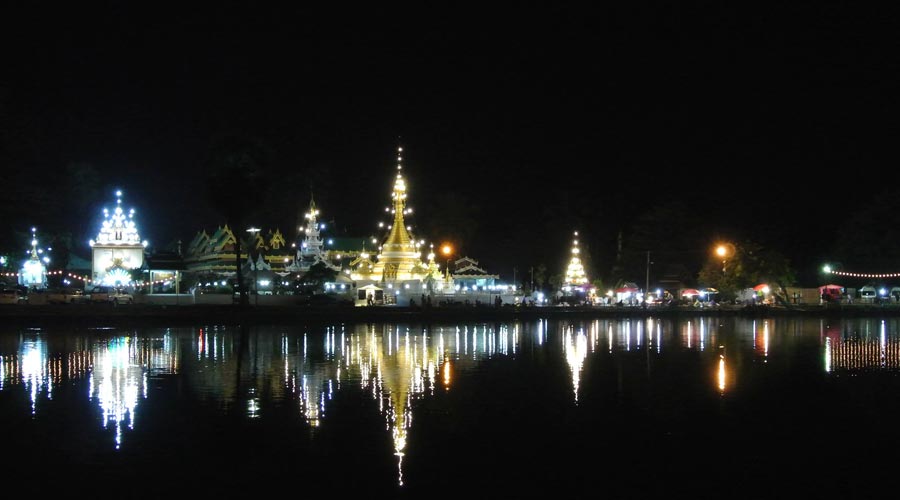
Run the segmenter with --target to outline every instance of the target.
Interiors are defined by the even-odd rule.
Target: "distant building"
[[[488,290],[493,289],[500,275],[491,274],[479,266],[477,261],[467,256],[454,261],[454,269],[451,274],[455,287],[462,290]]]

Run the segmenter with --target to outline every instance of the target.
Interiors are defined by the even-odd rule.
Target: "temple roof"
[[[121,206],[121,201],[122,191],[116,191],[116,207],[111,212],[105,208],[103,209],[104,217],[101,227],[96,239],[91,241],[91,246],[98,245],[112,245],[135,246],[145,245],[141,240],[133,216],[135,211],[131,208],[127,213]]]
[[[215,233],[209,238],[208,251],[216,253],[221,252],[225,246],[230,244],[232,245],[236,243],[235,237],[231,229],[227,225],[219,227]]]
[[[210,237],[204,229],[203,231],[198,232],[189,244],[187,248],[187,255],[196,255],[204,253],[208,250]]]

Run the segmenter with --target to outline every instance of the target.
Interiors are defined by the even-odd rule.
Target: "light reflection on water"
[[[111,430],[111,449],[128,448],[127,434],[140,430],[142,405],[155,396],[149,389],[153,377],[175,377],[186,382],[194,399],[226,413],[237,408],[247,420],[265,421],[277,403],[290,405],[312,431],[322,426],[330,417],[332,403],[345,387],[354,387],[375,402],[393,447],[396,485],[403,486],[415,410],[420,401],[457,390],[457,379],[480,376],[492,360],[524,360],[538,356],[555,357],[568,371],[568,384],[556,388],[569,394],[570,403],[579,407],[584,391],[597,390],[584,378],[591,364],[640,363],[649,376],[670,357],[701,365],[707,387],[723,397],[751,380],[753,371],[763,369],[799,342],[812,341],[822,373],[833,376],[870,370],[893,371],[900,369],[900,334],[896,320],[854,320],[724,319],[703,317],[677,322],[656,319],[572,321],[536,321],[532,323],[439,325],[371,324],[287,328],[279,327],[238,328],[215,326],[187,329],[152,329],[124,332],[19,332],[0,335],[0,392],[24,391],[30,405],[22,410],[39,417],[59,386],[85,380],[85,397],[98,411],[97,427]]]

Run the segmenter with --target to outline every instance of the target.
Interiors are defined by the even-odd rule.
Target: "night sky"
[[[403,145],[415,228],[439,240],[445,229],[429,223],[454,206],[471,227],[458,249],[504,277],[539,262],[563,268],[573,230],[580,230],[597,269],[608,269],[617,235],[647,210],[662,211],[677,201],[702,220],[702,252],[719,236],[751,238],[779,249],[801,270],[818,266],[839,224],[870,197],[892,188],[898,125],[897,14],[845,2],[798,2],[740,7],[713,2],[626,7],[502,9],[481,4],[400,10],[384,6],[362,12],[350,4],[331,11],[303,8],[216,7],[167,9],[113,3],[103,8],[3,6],[4,68],[0,73],[0,157],[6,177],[4,223],[27,227],[69,224],[78,240],[93,238],[100,207],[113,203],[113,189],[122,188],[126,206],[135,206],[144,237],[160,247],[225,222],[208,206],[203,165],[215,140],[224,136],[253,137],[272,152],[267,170],[276,187],[256,225],[281,228],[289,236],[312,191],[334,236],[372,235],[389,199],[398,143]],[[65,197],[67,165],[90,165],[101,174],[98,200],[84,200],[84,208],[30,206],[25,175],[42,180],[45,197]]]

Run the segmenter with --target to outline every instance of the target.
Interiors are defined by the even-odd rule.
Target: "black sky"
[[[4,169],[34,171],[59,179],[67,163],[90,162],[140,210],[145,236],[157,243],[185,239],[222,222],[206,204],[201,166],[215,138],[230,134],[256,137],[272,150],[272,176],[283,192],[263,226],[290,227],[313,189],[336,234],[369,235],[389,197],[396,145],[403,142],[417,228],[435,235],[427,220],[435,198],[450,193],[469,207],[479,232],[460,249],[501,273],[539,261],[563,264],[573,228],[583,231],[599,261],[610,258],[609,246],[639,213],[680,201],[705,218],[710,236],[740,234],[778,247],[799,266],[815,265],[840,220],[870,196],[892,188],[898,109],[896,14],[845,2],[786,2],[781,5],[676,2],[585,10],[558,6],[489,8],[482,4],[403,10],[383,7],[362,12],[348,5],[330,10],[258,8],[249,3],[228,7],[171,10],[122,3],[93,8],[2,7],[7,67],[0,78]],[[96,214],[64,214],[82,219]]]

